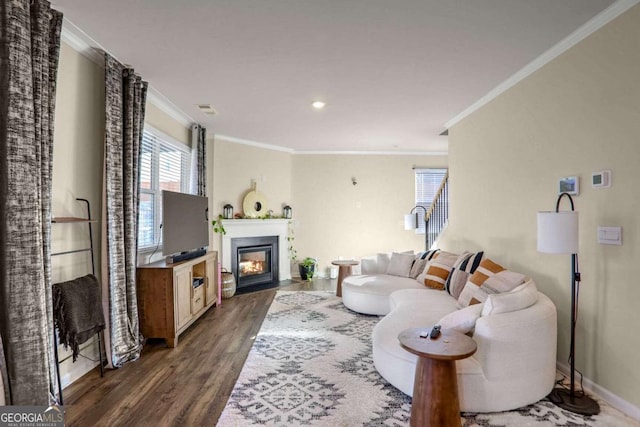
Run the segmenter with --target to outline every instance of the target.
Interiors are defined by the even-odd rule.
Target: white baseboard
[[[640,408],[627,401],[601,386],[595,383],[586,377],[582,377],[582,382],[585,389],[594,395],[595,395],[606,402],[611,406],[622,412],[628,416],[636,420],[640,421]],[[570,368],[567,364],[557,361],[557,370],[567,377],[570,375]]]

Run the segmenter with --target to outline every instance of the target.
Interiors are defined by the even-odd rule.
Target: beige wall
[[[190,128],[183,125],[158,108],[147,100],[145,108],[145,122],[153,126],[153,127],[178,141],[190,146],[191,146],[191,135]]]
[[[216,138],[213,142],[209,139],[208,144],[209,159],[208,168],[210,175],[209,187],[214,189],[208,192],[210,200],[210,218],[214,218],[222,213],[224,205],[228,203],[232,205],[235,213],[242,212],[242,202],[244,197],[251,189],[252,181],[255,181],[257,190],[265,195],[267,202],[267,210],[273,210],[274,214],[281,215],[283,205],[292,204],[292,155],[287,152],[269,149],[231,142]],[[212,233],[210,238],[214,249],[220,250],[220,236]]]
[[[447,167],[447,159],[443,156],[357,155],[299,155],[294,155],[293,180],[293,216],[295,220],[295,245],[299,257],[309,256],[318,258],[320,269],[325,270],[334,259],[368,256],[379,252],[406,250],[424,250],[424,235],[418,235],[411,231],[404,231],[403,215],[409,212],[414,205],[415,195],[413,166]],[[352,177],[356,177],[357,185],[352,185]]]
[[[104,124],[104,69],[63,43],[61,47],[58,76],[53,156],[52,210],[53,216],[69,216],[86,217],[86,204],[74,200],[78,197],[90,200],[92,218],[100,219],[101,213]],[[52,251],[57,252],[89,247],[88,228],[86,224],[54,224],[52,228]],[[52,278],[54,283],[71,279],[91,272],[91,261],[89,253],[81,253],[52,257]],[[64,384],[74,381],[97,364],[81,357],[75,363],[71,363],[70,354],[60,347],[61,375]],[[95,223],[92,227],[96,260],[96,273],[100,278],[100,227]],[[97,359],[97,341],[92,339],[81,347],[82,354]]]
[[[414,205],[414,166],[447,167],[446,156],[339,155],[303,155],[235,143],[216,138],[209,156],[209,165],[213,164],[209,171],[210,205],[214,217],[222,212],[225,203],[233,204],[235,213],[241,212],[243,196],[250,190],[252,180],[256,181],[259,191],[263,192],[275,214],[281,214],[284,204],[291,204],[293,211],[294,245],[300,258],[307,256],[318,258],[321,270],[325,272],[331,261],[340,257],[361,257],[383,251],[404,250],[423,250],[425,237],[403,229],[403,217]],[[212,246],[219,250],[221,237],[212,233]],[[356,177],[357,185],[352,185],[352,177]]]
[[[558,360],[566,364],[570,334],[570,256],[536,253],[536,211],[554,209],[559,177],[573,175],[580,176],[581,194],[574,200],[580,215],[580,266],[583,277],[579,302],[576,366],[587,378],[636,406],[640,406],[640,371],[638,367],[640,336],[635,329],[640,323],[639,300],[640,206],[637,185],[640,181],[640,37],[640,7],[636,6],[487,105],[450,128],[451,215],[449,228],[441,246],[453,250],[484,249],[488,255],[506,266],[534,276],[539,288],[553,299],[559,310],[559,337]],[[596,240],[596,225],[623,226],[623,246],[600,246]],[[608,189],[594,189],[590,187],[591,172],[611,168],[613,185]]]

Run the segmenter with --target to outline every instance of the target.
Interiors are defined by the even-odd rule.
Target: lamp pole
[[[425,221],[425,251],[429,251],[428,242],[428,234],[427,225]],[[425,217],[426,217],[427,209],[423,206],[419,205],[415,205],[417,206],[414,206],[410,212],[410,213],[414,213],[414,212],[417,208],[421,208],[424,212]],[[415,213],[415,220],[416,228],[419,228],[419,218],[417,210]]]
[[[568,392],[563,388],[554,388],[548,397],[553,403],[562,408],[572,412],[584,415],[597,415],[600,411],[599,404],[593,399],[583,393],[577,394],[575,390],[575,334],[577,319],[577,297],[581,276],[578,270],[578,256],[575,252],[571,254],[571,319],[570,323],[571,327],[570,348],[570,388]],[[575,211],[573,200],[568,193],[561,193],[557,200],[555,213],[559,213],[560,202],[565,195],[568,198],[571,206],[571,211]]]

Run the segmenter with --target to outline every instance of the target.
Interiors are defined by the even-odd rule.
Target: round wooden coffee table
[[[352,266],[358,265],[359,262],[354,260],[337,260],[332,262],[333,265],[339,266],[339,272],[337,282],[336,296],[342,297],[342,283],[344,279],[352,274]]]
[[[477,350],[477,345],[473,339],[461,333],[450,330],[443,330],[437,339],[421,338],[420,333],[431,331],[427,328],[413,328],[402,331],[398,336],[398,340],[404,349],[418,356],[415,374],[410,423],[412,427],[436,426],[441,427],[453,426],[460,427],[461,423],[460,410],[457,386],[457,377],[455,360],[463,359],[472,355]]]

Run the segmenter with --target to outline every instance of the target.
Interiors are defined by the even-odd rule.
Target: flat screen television
[[[209,243],[208,198],[193,195],[162,190],[162,225],[163,255],[169,255],[187,253],[207,247]]]

